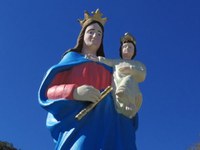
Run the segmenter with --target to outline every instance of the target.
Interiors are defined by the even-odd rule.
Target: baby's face
[[[131,43],[124,43],[122,46],[122,58],[127,60],[131,60],[132,56],[134,55],[135,49],[133,44]]]

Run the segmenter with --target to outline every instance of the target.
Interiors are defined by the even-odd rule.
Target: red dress
[[[49,100],[50,99],[61,99],[59,98],[68,99],[73,99],[73,93],[74,89],[82,85],[89,85],[99,90],[105,89],[107,86],[111,85],[111,73],[102,66],[94,62],[86,62],[88,63],[81,64],[71,68],[70,70],[64,71],[57,74],[52,81],[48,89],[46,94]],[[93,73],[91,75],[91,69]]]

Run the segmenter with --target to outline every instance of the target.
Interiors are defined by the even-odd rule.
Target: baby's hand
[[[88,54],[84,56],[86,57],[85,58],[95,61],[99,61],[98,57],[96,55]]]

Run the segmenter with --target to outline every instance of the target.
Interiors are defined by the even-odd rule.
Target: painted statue
[[[127,149],[136,150],[135,135],[137,128],[138,115],[130,119],[122,114],[117,112],[115,108],[114,99],[111,93],[105,96],[103,100],[96,105],[86,116],[79,120],[75,118],[78,113],[92,103],[96,102],[100,99],[102,90],[103,91],[112,84],[112,80],[113,68],[103,63],[93,61],[84,57],[87,55],[91,55],[104,57],[103,39],[104,35],[104,25],[106,21],[106,18],[102,18],[102,14],[98,9],[91,14],[87,12],[84,13],[84,20],[79,20],[82,27],[75,47],[66,51],[59,63],[51,67],[47,72],[41,84],[39,91],[39,103],[48,113],[46,124],[56,144],[55,149],[58,150],[66,150],[70,149],[79,150],[122,150]]]

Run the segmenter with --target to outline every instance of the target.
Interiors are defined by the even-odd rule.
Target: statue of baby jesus
[[[124,115],[129,118],[130,118],[134,117],[139,110],[141,106],[142,102],[142,94],[139,88],[139,87],[138,83],[142,82],[145,80],[146,74],[146,69],[145,65],[138,61],[133,60],[136,54],[136,42],[133,36],[128,33],[124,33],[126,34],[121,38],[120,53],[120,55],[121,59],[108,59],[104,57],[98,56],[100,57],[87,56],[88,58],[105,64],[109,66],[113,67],[113,80],[112,87],[113,85],[113,90],[112,94],[115,101],[115,105],[117,112]]]

